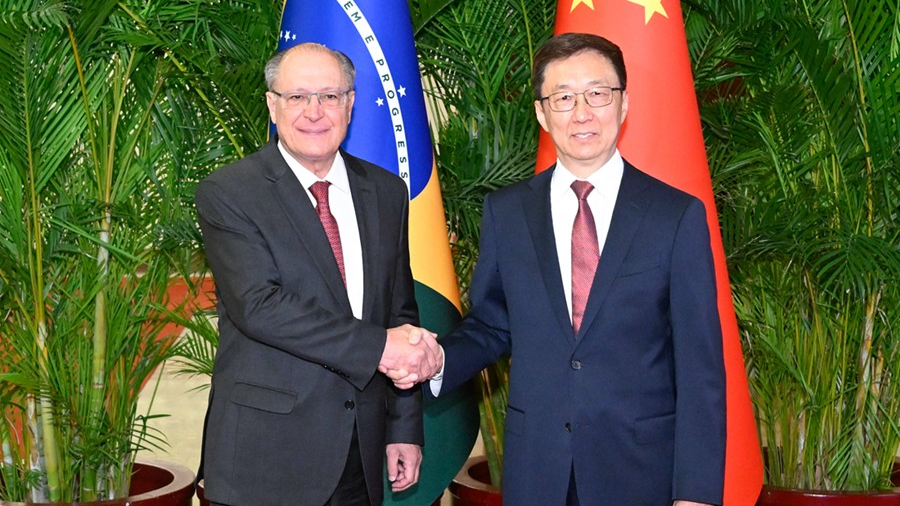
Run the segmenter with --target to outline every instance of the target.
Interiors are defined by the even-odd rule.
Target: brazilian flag
[[[356,66],[356,97],[348,134],[343,146],[349,153],[375,163],[400,176],[408,185],[410,196],[410,256],[422,326],[442,335],[453,329],[461,318],[458,288],[453,267],[432,146],[407,0],[286,0],[280,33],[279,50],[304,42],[316,42],[347,54]],[[388,485],[384,504],[427,506],[437,499],[470,454],[478,429],[478,411],[473,393],[465,388],[426,403],[424,457],[419,484],[401,494],[392,494]]]

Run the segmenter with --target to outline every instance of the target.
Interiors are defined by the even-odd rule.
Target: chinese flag
[[[642,170],[667,183],[700,198],[706,205],[717,278],[719,311],[721,320],[727,381],[727,437],[724,505],[729,506],[751,506],[755,503],[762,485],[762,462],[737,327],[701,127],[679,0],[559,0],[555,33],[580,32],[600,35],[619,45],[623,52],[628,76],[629,110],[618,145],[623,157]],[[543,170],[555,162],[556,154],[548,134],[542,132],[537,158],[537,171]]]

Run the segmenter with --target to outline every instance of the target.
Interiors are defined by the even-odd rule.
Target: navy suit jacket
[[[511,354],[509,403],[505,427],[504,504],[510,506],[564,505],[573,465],[581,505],[668,506],[676,499],[721,504],[724,475],[725,421],[725,380],[714,271],[705,211],[702,202],[645,174],[626,162],[619,193],[579,334],[574,335],[564,297],[552,225],[549,192],[552,170],[490,194],[485,200],[479,258],[470,292],[472,309],[458,329],[441,340],[446,356],[442,392],[456,387],[501,356]]]
[[[203,470],[207,497],[211,502],[241,505],[322,505],[331,497],[344,468],[352,435],[356,426],[371,504],[381,504],[383,495],[382,469],[386,442],[423,444],[422,394],[399,393],[377,369],[386,341],[386,328],[418,321],[409,257],[407,233],[408,191],[401,179],[374,165],[343,153],[361,237],[364,274],[363,319],[355,319],[332,249],[308,195],[282,157],[274,139],[260,151],[219,170],[199,184],[196,201],[207,256],[217,285],[220,342],[215,362],[205,433]]]

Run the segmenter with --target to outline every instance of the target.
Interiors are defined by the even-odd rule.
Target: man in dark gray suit
[[[276,55],[266,66],[267,102],[278,135],[260,151],[215,172],[198,186],[196,201],[206,251],[217,287],[220,336],[205,427],[203,465],[207,498],[214,503],[236,506],[265,505],[380,505],[383,497],[382,475],[385,458],[393,491],[404,490],[417,482],[423,441],[421,391],[396,389],[379,370],[402,370],[415,377],[429,377],[439,364],[438,349],[430,333],[417,327],[418,318],[409,263],[407,228],[409,194],[402,180],[382,169],[340,150],[350,119],[354,98],[354,68],[347,56],[316,44],[302,44]]]

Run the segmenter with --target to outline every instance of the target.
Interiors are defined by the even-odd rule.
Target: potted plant
[[[535,119],[530,84],[532,56],[539,44],[551,36],[557,1],[522,2],[507,0],[414,1],[410,2],[434,135],[435,155],[464,311],[469,303],[466,296],[477,257],[482,203],[486,193],[533,175],[539,127]],[[502,361],[483,371],[478,381],[482,396],[480,404],[481,430],[489,471],[480,473],[481,478],[489,476],[494,490],[499,495],[503,449],[503,427],[507,404],[508,361]],[[459,484],[457,479],[449,488],[453,491]],[[467,475],[468,464],[459,474]]]
[[[155,2],[96,0],[80,2],[21,1],[7,5],[0,19],[0,334],[0,501],[82,502],[127,497],[137,452],[164,441],[149,425],[157,414],[137,412],[138,395],[155,368],[173,354],[174,340],[164,332],[172,280],[188,276],[197,266],[198,240],[192,206],[193,182],[266,136],[264,127],[241,130],[244,86],[240,67],[225,68],[233,54],[256,56],[243,38],[255,39],[261,29],[271,34],[271,26],[258,21],[271,14],[272,2],[226,6],[199,15],[195,4],[175,0]],[[207,82],[208,77],[222,77],[219,83]],[[194,485],[188,482],[188,502]]]
[[[835,0],[691,2],[687,24],[707,143],[753,400],[766,460],[764,490],[760,504],[777,504],[769,501],[781,487],[827,491],[873,491],[891,488],[891,474],[900,441],[900,341],[896,326],[900,318],[900,214],[900,123],[898,32],[900,17],[897,4],[871,0],[848,3]]]

